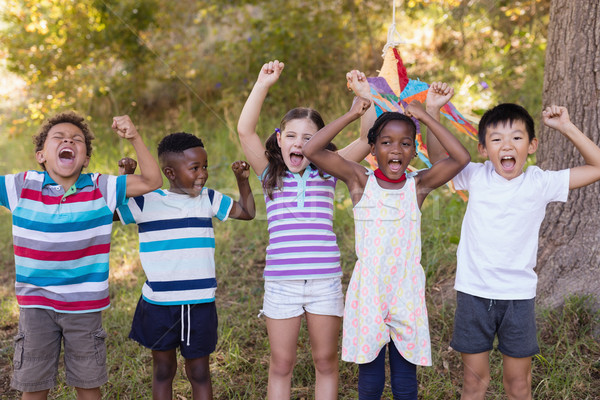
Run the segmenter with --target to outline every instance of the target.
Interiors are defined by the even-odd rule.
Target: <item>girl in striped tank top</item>
[[[425,275],[420,263],[421,253],[420,237],[421,215],[420,209],[427,194],[450,180],[470,161],[469,153],[451,133],[423,109],[419,102],[413,101],[405,109],[406,115],[395,112],[386,112],[380,115],[367,135],[372,154],[380,167],[374,172],[357,163],[345,159],[327,149],[327,145],[345,126],[361,116],[370,105],[370,100],[360,99],[353,104],[350,111],[322,129],[304,146],[304,153],[315,165],[347,184],[354,207],[356,263],[346,295],[343,326],[342,360],[359,364],[358,393],[361,400],[380,399],[385,385],[385,354],[388,347],[393,398],[417,400],[416,365],[431,365],[430,341],[425,296]],[[414,174],[406,174],[406,168],[416,155],[415,143],[416,125],[409,116],[417,118],[428,126],[428,134],[433,134],[443,145],[449,155],[429,168]]]
[[[315,399],[336,399],[338,384],[338,338],[343,312],[340,255],[332,225],[335,178],[320,171],[302,155],[303,144],[325,124],[317,111],[307,108],[294,108],[284,116],[278,129],[269,137],[264,145],[256,132],[259,115],[269,89],[278,79],[284,67],[283,63],[276,60],[264,64],[242,111],[238,124],[238,131],[243,150],[249,163],[262,182],[266,205],[269,236],[264,274],[265,284],[265,297],[261,314],[265,316],[271,350],[268,385],[268,399],[290,399],[292,371],[296,360],[297,343],[302,315],[305,315],[316,373]],[[369,147],[366,138],[367,129],[375,119],[375,111],[366,116],[361,126],[361,137],[337,153],[342,157],[359,162],[369,153]],[[357,70],[347,73],[348,86],[360,96],[370,98],[370,88],[365,76]]]

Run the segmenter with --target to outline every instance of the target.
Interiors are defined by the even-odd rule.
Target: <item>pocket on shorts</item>
[[[102,366],[106,364],[106,358],[107,354],[106,349],[106,342],[107,334],[103,328],[100,329],[91,333],[94,339],[95,354],[96,358],[97,365]]]
[[[15,370],[20,369],[22,365],[23,359],[24,347],[25,333],[19,332],[14,338],[14,350],[13,365]]]

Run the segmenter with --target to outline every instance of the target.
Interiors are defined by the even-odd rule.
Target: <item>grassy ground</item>
[[[262,274],[267,237],[264,201],[257,194],[258,216],[253,222],[231,221],[216,224],[217,248],[216,260],[218,281],[217,304],[219,315],[219,342],[217,350],[210,358],[214,392],[217,399],[260,399],[266,396],[269,349],[264,321],[256,317],[262,304]],[[418,369],[421,399],[459,399],[461,385],[461,365],[459,355],[448,347],[452,330],[454,305],[452,288],[456,246],[465,205],[457,196],[451,195],[444,189],[439,189],[428,198],[423,208],[423,263],[428,279],[427,293],[434,367]],[[534,360],[533,373],[534,397],[540,399],[600,399],[600,344],[591,331],[599,324],[598,315],[591,312],[586,298],[572,298],[558,311],[539,310],[538,327],[541,355]],[[104,326],[108,334],[108,353],[109,383],[102,388],[105,399],[139,399],[151,397],[151,353],[127,338],[132,317],[144,278],[137,256],[137,235],[134,227],[115,224],[111,261],[110,290],[112,305],[104,314]],[[15,399],[19,394],[9,389],[13,351],[12,338],[17,332],[18,310],[14,296],[14,271],[10,233],[10,214],[0,211],[0,399]],[[240,154],[229,134],[223,134],[221,140],[208,140],[211,174],[208,185],[226,193],[236,195],[233,177],[227,165]],[[343,256],[344,284],[348,283],[354,262],[354,235],[350,203],[343,185],[339,185],[336,206],[335,227]],[[293,399],[312,399],[314,391],[314,374],[307,335],[303,328],[298,345],[298,362],[294,372],[292,387]],[[355,365],[341,362],[339,398],[356,399],[357,369]],[[505,399],[501,383],[501,355],[495,350],[491,355],[492,379],[487,399]],[[114,150],[100,152],[90,170],[116,171],[111,165],[118,157],[123,145]],[[174,386],[175,399],[192,399],[181,360]],[[73,399],[73,389],[64,386],[64,375],[59,376],[59,385],[51,393],[52,399]],[[251,179],[255,193],[260,193],[256,179]],[[232,154],[231,158],[216,158],[213,154]],[[387,387],[383,398],[391,398],[391,391]]]

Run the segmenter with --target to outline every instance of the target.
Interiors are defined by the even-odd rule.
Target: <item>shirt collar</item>
[[[79,189],[88,186],[93,186],[93,182],[90,175],[88,174],[80,174],[77,180],[74,185],[77,189]],[[51,177],[46,170],[45,172],[44,170],[44,178],[43,185],[44,187],[48,185],[58,185]],[[69,188],[64,189],[68,190]]]

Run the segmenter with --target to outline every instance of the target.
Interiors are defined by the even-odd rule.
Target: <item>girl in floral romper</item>
[[[385,353],[388,342],[393,399],[417,399],[416,365],[431,365],[430,339],[424,294],[425,278],[420,262],[420,208],[428,193],[450,180],[470,161],[469,153],[451,133],[425,111],[421,104],[414,101],[407,106],[404,114],[392,112],[383,113],[369,131],[368,138],[372,153],[380,167],[373,172],[326,149],[327,144],[347,125],[361,116],[371,104],[368,100],[359,99],[353,105],[350,111],[319,131],[304,145],[303,152],[317,167],[346,183],[349,189],[354,207],[357,262],[347,291],[343,324],[342,360],[359,363],[359,399],[380,399],[385,384]],[[448,152],[448,157],[434,164],[431,168],[412,174],[405,173],[407,167],[416,154],[415,143],[416,127],[410,116],[417,118],[428,127],[428,133],[434,134]]]

